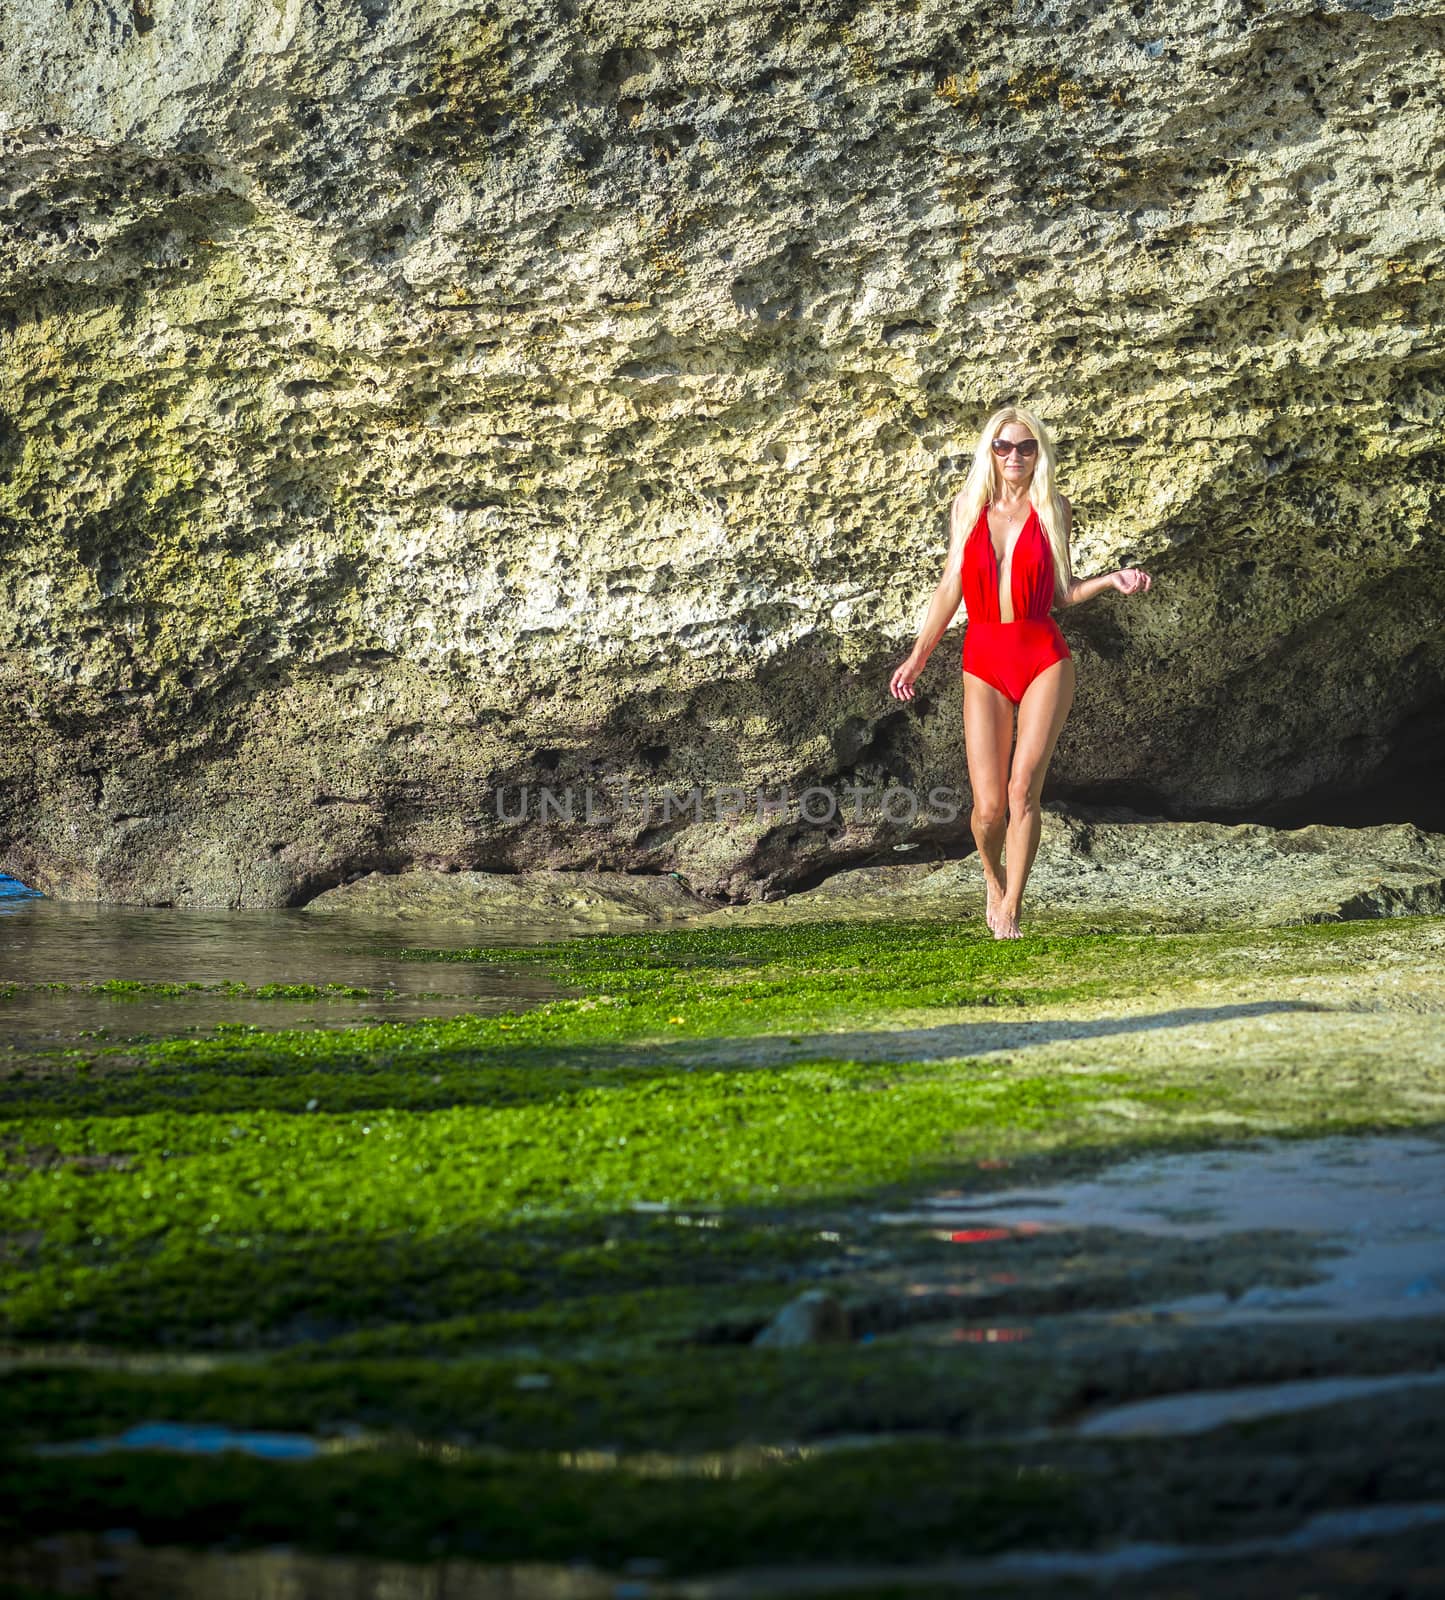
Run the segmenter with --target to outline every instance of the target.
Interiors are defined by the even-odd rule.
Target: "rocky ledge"
[[[1404,824],[1359,829],[1319,826],[1284,831],[1253,824],[1176,823],[1141,820],[1125,810],[1045,810],[1039,851],[1029,881],[1023,923],[1027,931],[1079,931],[1117,926],[1162,931],[1273,926],[1445,912],[1445,837]],[[616,929],[705,918],[758,921],[912,917],[983,918],[982,880],[977,856],[939,862],[893,862],[841,870],[811,889],[753,904],[720,906],[673,875],[538,871],[502,874],[418,870],[399,874],[372,873],[316,897],[305,912],[507,926],[537,922],[553,928]]]
[[[592,928],[614,930],[661,921],[670,921],[713,910],[714,903],[692,892],[676,875],[638,875],[610,872],[529,870],[514,874],[418,869],[397,874],[372,872],[321,894],[300,909],[310,915],[428,922],[521,925],[534,924],[549,931]]]
[[[1404,824],[1355,829],[1314,825],[1286,831],[1254,824],[1176,823],[1133,819],[1124,810],[1082,815],[1045,811],[1039,851],[1027,887],[1024,923],[1036,929],[1121,925],[1177,931],[1360,919],[1445,912],[1445,837]],[[893,915],[939,907],[983,917],[982,877],[976,857],[959,861],[844,871],[785,901],[795,914],[818,915],[835,905]],[[767,914],[773,907],[746,908],[750,915]]]

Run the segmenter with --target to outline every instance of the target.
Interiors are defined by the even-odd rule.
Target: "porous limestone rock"
[[[1445,835],[1427,833],[1409,824],[1354,828],[1315,825],[1286,831],[1255,824],[1184,823],[1144,819],[1120,807],[1049,807],[1043,811],[1040,846],[1028,880],[1022,926],[1026,932],[1075,931],[1093,927],[1168,931],[1265,926],[1414,915],[1445,916]],[[673,876],[538,869],[512,874],[415,870],[394,874],[374,872],[314,897],[303,912],[387,919],[618,930],[664,923],[697,926],[714,920],[760,922],[913,917],[984,921],[983,878],[978,856],[940,860],[907,859],[838,870],[812,888],[745,905],[719,905]]]
[[[1425,0],[1167,0],[1144,9],[1096,0],[729,5],[683,0],[410,0],[12,0],[0,28],[0,868],[61,897],[241,907],[297,904],[361,871],[554,866],[671,872],[736,898],[775,890],[900,837],[877,809],[817,821],[755,809],[590,819],[498,815],[498,795],[616,784],[747,790],[963,784],[956,625],[905,706],[886,693],[942,568],[948,503],[983,418],[1009,398],[1033,405],[1057,431],[1081,575],[1139,561],[1155,576],[1148,596],[1104,595],[1062,615],[1080,681],[1049,792],[1181,815],[1246,814],[1383,782],[1387,815],[1425,820],[1389,788],[1442,728],[1442,113],[1438,79],[1445,10]],[[958,837],[961,821],[915,823],[915,837]]]
[[[567,926],[612,929],[648,925],[713,911],[715,904],[693,892],[674,875],[529,870],[513,874],[419,869],[395,874],[373,872],[319,894],[300,908],[304,914],[424,921],[431,923],[535,923],[552,930]]]

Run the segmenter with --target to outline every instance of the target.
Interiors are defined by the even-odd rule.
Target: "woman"
[[[904,701],[962,600],[967,618],[962,654],[965,751],[973,802],[971,824],[986,882],[986,921],[996,939],[1018,938],[1021,898],[1040,841],[1040,793],[1057,739],[1073,702],[1075,667],[1059,627],[1049,614],[1056,601],[1075,605],[1110,587],[1124,594],[1148,591],[1151,579],[1142,569],[1126,568],[1082,580],[1074,578],[1070,558],[1071,506],[1055,487],[1055,448],[1046,427],[1023,407],[1007,406],[994,413],[982,431],[966,482],[952,502],[948,559],[913,650],[891,677],[890,693]],[[1017,708],[1017,738],[1014,742],[1013,709]]]

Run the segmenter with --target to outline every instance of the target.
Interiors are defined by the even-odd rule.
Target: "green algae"
[[[0,1081],[0,1114],[161,1109],[167,1106],[298,1109],[314,1098],[326,1110],[396,1104],[419,1108],[489,1097],[509,1082],[503,1077],[477,1078],[478,1066],[532,1073],[539,1067],[585,1070],[682,1064],[701,1057],[689,1047],[704,1043],[740,1064],[755,1057],[751,1047],[792,1042],[831,1056],[830,1034],[872,1027],[921,1026],[987,1008],[1020,1014],[1039,1007],[1180,995],[1191,983],[1261,974],[1302,979],[1356,970],[1362,951],[1394,960],[1439,921],[1404,917],[1389,923],[1343,923],[1236,933],[1147,937],[1113,934],[997,942],[932,922],[679,930],[645,935],[604,935],[536,948],[408,952],[410,959],[542,966],[579,995],[520,1012],[328,1030],[294,1029],[165,1042],[31,1056],[30,1066]],[[91,1086],[78,1087],[71,1076],[82,1058],[101,1068]]]
[[[525,1452],[609,1447],[624,1452],[718,1448],[740,1442],[825,1438],[857,1429],[988,1433],[1024,1419],[1045,1421],[1077,1395],[1075,1373],[1051,1379],[1045,1355],[1014,1349],[984,1355],[923,1349],[889,1352],[845,1347],[802,1352],[718,1348],[656,1353],[645,1362],[623,1356],[582,1361],[545,1357],[505,1360],[364,1359],[256,1366],[230,1364],[197,1376],[100,1373],[64,1369],[25,1372],[0,1399],[7,1437],[20,1444],[112,1432],[162,1413],[174,1420],[323,1433],[354,1424],[438,1442]]]
[[[506,1315],[579,1292],[629,1296],[640,1290],[681,1283],[694,1286],[783,1281],[801,1270],[824,1270],[842,1253],[811,1231],[782,1222],[731,1220],[701,1237],[654,1218],[628,1216],[489,1232],[464,1226],[422,1238],[406,1232],[370,1237],[341,1224],[310,1234],[216,1234],[207,1224],[193,1234],[159,1230],[151,1237],[108,1241],[82,1236],[71,1246],[17,1247],[8,1276],[7,1322],[15,1338],[90,1338],[115,1346],[201,1348],[249,1347],[337,1337],[358,1329],[377,1329],[378,1343],[397,1342],[397,1317],[424,1328],[450,1319],[449,1335],[459,1335],[458,1321],[479,1316],[480,1340],[504,1334]]]
[[[637,934],[596,935],[518,949],[401,950],[401,959],[510,965],[542,963],[558,981],[582,986],[595,996],[722,994],[739,1004],[791,996],[819,1003],[832,996],[851,1018],[873,1003],[890,1010],[914,1004],[1039,1003],[1104,994],[1118,996],[1147,989],[1148,983],[1252,972],[1262,963],[1297,975],[1353,967],[1361,950],[1411,948],[1441,925],[1440,918],[1412,917],[1254,929],[1154,934],[1119,928],[1030,935],[1016,941],[995,941],[976,929],[934,916],[875,922],[832,920],[797,923],[694,927]]]
[[[1428,1371],[1445,1355],[1445,1327],[1438,1319],[1419,1327],[1377,1326],[1347,1338],[1328,1325],[1261,1329],[1252,1350],[1231,1330],[1181,1327],[1144,1330],[1124,1344],[1118,1324],[1083,1334],[1041,1320],[1031,1342],[968,1345],[852,1344],[785,1350],[693,1345],[588,1357],[529,1351],[502,1357],[390,1357],[350,1354],[340,1341],[315,1359],[230,1359],[197,1373],[104,1371],[69,1363],[13,1368],[0,1392],[0,1419],[11,1448],[104,1436],[153,1418],[340,1437],[358,1428],[395,1441],[518,1454],[610,1451],[624,1458],[906,1433],[960,1438],[999,1438],[1064,1422],[1102,1400],[1135,1399],[1205,1387],[1323,1375]]]
[[[172,1091],[184,1105],[219,1097],[228,1105],[302,1107],[322,1085],[298,1082],[289,1098],[258,1080],[294,1080],[316,1072],[348,1077],[319,1100],[332,1108],[357,1091],[369,1106],[398,1095],[403,1105],[440,1105],[468,1087],[457,1080],[479,1065],[622,1065],[689,1040],[731,1039],[863,1024],[906,1008],[1023,1007],[1098,992],[1108,964],[1082,940],[1021,941],[1026,950],[924,924],[863,930],[845,925],[823,927],[800,938],[760,929],[686,930],[649,936],[603,936],[529,950],[412,951],[409,958],[548,967],[559,982],[582,994],[509,1015],[462,1014],[446,1019],[331,1030],[302,1029],[94,1050],[89,1058],[105,1070],[95,1085],[81,1092],[61,1077],[44,1088],[34,1080],[44,1055],[32,1056],[33,1070],[0,1084],[0,1111],[15,1117],[45,1106],[158,1109]],[[351,1077],[387,1073],[386,1082],[359,1086]],[[1069,984],[1070,969],[1083,969],[1084,977]],[[74,1066],[74,1051],[53,1060]],[[411,1068],[429,1068],[420,1080]]]
[[[740,1441],[902,1431],[970,1435],[1056,1420],[1093,1396],[1188,1383],[1189,1362],[1106,1330],[1093,1354],[1050,1342],[1045,1322],[1075,1305],[1129,1307],[1156,1295],[1308,1277],[1309,1259],[1262,1243],[1135,1253],[1118,1241],[1004,1240],[968,1251],[874,1216],[942,1181],[974,1191],[1151,1149],[1217,1144],[1265,1127],[1274,1135],[1430,1122],[1439,1112],[1399,1077],[1344,1089],[1303,1062],[1145,1052],[1087,1067],[933,1049],[929,1059],[859,1059],[838,1045],[973,1022],[1183,1006],[1260,980],[1300,984],[1300,1000],[1371,965],[1417,972],[1439,946],[1440,918],[1372,923],[1149,937],[1123,931],[996,942],[936,921],[664,930],[534,947],[411,952],[410,959],[540,966],[574,993],[521,1013],[85,1047],[26,1060],[0,1079],[0,1324],[19,1353],[41,1341],[91,1341],[102,1350],[233,1351],[201,1379],[27,1366],[4,1385],[0,1421],[11,1442],[82,1437],[161,1416],[283,1428],[367,1425],[387,1440],[370,1463],[326,1459],[277,1474],[275,1464],[56,1460],[10,1457],[2,1497],[42,1482],[56,1509],[25,1528],[130,1525],[153,1537],[204,1538],[209,1527],[359,1549],[339,1498],[400,1486],[394,1515],[377,1502],[375,1548],[414,1554],[456,1548],[463,1500],[484,1523],[505,1502],[522,1531],[486,1538],[491,1559],[559,1556],[549,1521],[562,1518],[572,1555],[656,1549],[678,1564],[735,1562],[719,1531],[796,1492],[785,1518],[762,1523],[754,1553],[806,1554],[817,1495],[855,1506],[854,1482],[894,1509],[916,1479],[875,1446],[850,1462],[813,1460],[660,1510],[619,1478],[591,1472],[586,1490],[528,1451],[722,1447]],[[979,1494],[1014,1480],[1070,1488],[1003,1537],[1041,1541],[1115,1524],[1076,1518],[1105,1456],[1047,1469],[1017,1451],[993,1456]],[[810,1286],[838,1293],[872,1344],[774,1353],[746,1343],[769,1316]],[[1029,1318],[1032,1346],[910,1347],[895,1308],[932,1295],[966,1318]],[[828,1549],[895,1555],[915,1547],[867,1518]],[[519,1453],[507,1482],[532,1488],[520,1512],[490,1465],[463,1459],[482,1445]],[[403,1437],[462,1451],[418,1477]],[[917,1549],[963,1549],[940,1517],[917,1530]],[[1306,1373],[1324,1349],[1300,1334],[1280,1370]],[[968,1478],[981,1459],[961,1447],[933,1461]],[[184,1478],[192,1514],[176,1522],[166,1498]],[[928,1460],[921,1436],[898,1460]],[[256,1516],[233,1520],[239,1494]]]
[[[997,1060],[865,1061],[809,1052],[828,1038],[815,1030],[864,1010],[913,1018],[947,1009],[961,990],[996,1002],[1005,981],[1051,1002],[1112,980],[1116,993],[1259,963],[1266,946],[1292,967],[1352,962],[1363,935],[1337,926],[1145,941],[1109,937],[995,942],[925,924],[686,931],[590,938],[533,950],[442,952],[447,959],[539,961],[585,993],[522,1013],[337,1030],[290,1030],[71,1053],[0,1080],[4,1135],[0,1190],[10,1227],[28,1240],[0,1262],[0,1323],[15,1336],[144,1340],[151,1311],[180,1339],[306,1337],[306,1300],[322,1301],[312,1318],[335,1332],[395,1321],[386,1300],[400,1297],[414,1321],[499,1309],[518,1293],[517,1237],[622,1216],[639,1206],[685,1210],[773,1207],[780,1239],[800,1204],[841,1204],[935,1181],[977,1157],[1098,1160],[1127,1149],[1218,1141],[1217,1116],[1309,1132],[1419,1122],[1419,1106],[1298,1095],[1290,1084],[1231,1068],[1039,1075]],[[657,1250],[634,1231],[606,1247],[595,1238],[533,1245],[551,1281],[655,1287],[658,1277],[617,1272],[630,1253]],[[692,1283],[704,1256],[728,1260],[721,1237],[701,1249],[671,1229],[663,1256]],[[800,1060],[758,1061],[747,1049],[797,1027]],[[703,1041],[735,1057],[717,1064],[690,1058]],[[367,1253],[383,1265],[366,1283]]]
[[[436,1462],[368,1454],[340,1454],[301,1464],[144,1458],[11,1463],[0,1521],[0,1538],[30,1537],[74,1525],[76,1504],[105,1526],[123,1522],[154,1541],[257,1543],[288,1540],[307,1548],[391,1556],[483,1552],[488,1559],[574,1560],[580,1553],[617,1567],[639,1551],[664,1551],[679,1571],[731,1564],[742,1550],[752,1557],[882,1556],[910,1543],[984,1553],[1023,1541],[1087,1532],[1074,1487],[1059,1474],[954,1445],[922,1442],[788,1465],[752,1476],[706,1483],[641,1480],[626,1474],[576,1474],[546,1462]]]
[[[343,1115],[230,1112],[11,1121],[0,1195],[10,1226],[42,1235],[43,1243],[0,1269],[5,1325],[15,1334],[57,1333],[73,1320],[111,1338],[120,1335],[124,1305],[171,1307],[179,1284],[205,1282],[214,1311],[245,1293],[248,1321],[264,1314],[268,1266],[293,1287],[321,1272],[335,1312],[361,1310],[343,1295],[337,1266],[356,1246],[382,1260],[393,1250],[421,1262],[428,1241],[471,1258],[460,1280],[477,1292],[506,1293],[514,1277],[503,1267],[487,1273],[485,1234],[551,1218],[605,1217],[639,1204],[693,1208],[859,1195],[902,1179],[942,1174],[964,1145],[1045,1123],[1085,1095],[1083,1085],[1024,1079],[1002,1087],[990,1078],[842,1062],[740,1072],[698,1071],[599,1083],[555,1072],[523,1102],[436,1109],[423,1115],[382,1110]],[[124,1170],[97,1171],[97,1156],[124,1153]],[[312,1239],[327,1239],[333,1265],[313,1259]],[[402,1285],[380,1269],[376,1291],[397,1294]]]
[[[72,1528],[81,1513],[93,1527],[125,1526],[154,1542],[271,1544],[406,1557],[469,1553],[491,1559],[585,1559],[615,1568],[642,1553],[677,1572],[760,1564],[768,1559],[852,1561],[1106,1544],[1124,1538],[1193,1541],[1280,1530],[1316,1510],[1379,1501],[1429,1501],[1441,1492],[1437,1418],[1408,1394],[1344,1405],[1323,1450],[1318,1416],[1273,1418],[1218,1431],[1182,1450],[1170,1439],[1095,1441],[1070,1436],[940,1438],[933,1423],[972,1425],[967,1398],[977,1396],[990,1422],[1003,1414],[990,1401],[994,1372],[957,1362],[942,1416],[922,1431],[842,1448],[779,1447],[707,1470],[678,1461],[675,1472],[588,1460],[585,1452],[491,1452],[476,1446],[435,1447],[399,1436],[357,1449],[333,1433],[338,1447],[302,1464],[159,1455],[45,1458],[9,1446],[0,1459],[0,1541]],[[756,1352],[750,1388],[786,1396],[791,1385],[831,1380],[834,1415],[847,1414],[847,1394],[869,1383],[859,1364],[821,1362],[822,1373],[810,1379],[811,1354]],[[365,1416],[412,1380],[423,1390],[435,1379],[418,1367],[312,1376],[330,1406]],[[487,1420],[499,1398],[491,1380],[470,1371],[455,1385],[449,1434],[459,1437],[458,1418]],[[47,1407],[67,1426],[66,1403],[85,1393],[50,1381],[30,1412],[39,1421]],[[265,1377],[249,1392],[229,1395],[230,1409],[280,1416],[281,1394],[255,1405]],[[901,1368],[887,1393],[903,1397],[900,1417],[923,1413],[903,1382],[921,1375]],[[723,1367],[701,1367],[676,1397],[682,1405]],[[1026,1368],[999,1372],[1010,1394],[1022,1395]],[[926,1399],[947,1395],[942,1365],[925,1388]],[[1362,1436],[1378,1440],[1388,1467],[1358,1448]],[[193,1394],[207,1410],[204,1387],[178,1388],[181,1405]],[[109,1415],[124,1415],[123,1386],[114,1389]],[[549,1391],[528,1386],[517,1399],[549,1401]],[[437,1410],[442,1398],[434,1392],[412,1414]]]

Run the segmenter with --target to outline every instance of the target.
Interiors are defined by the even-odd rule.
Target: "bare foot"
[[[1016,939],[1022,937],[1017,918],[1018,913],[1001,904],[990,924],[996,939]]]
[[[997,923],[1000,907],[1005,891],[991,883],[986,883],[986,910],[985,917],[988,928],[997,935]]]

